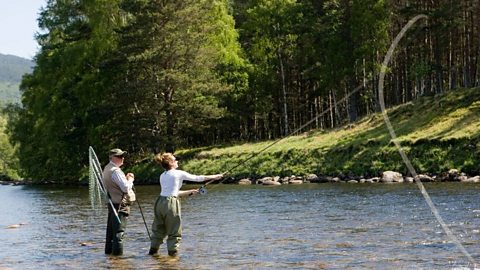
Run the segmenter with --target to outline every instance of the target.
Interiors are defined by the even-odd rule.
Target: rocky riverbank
[[[258,178],[244,178],[240,179],[230,178],[224,179],[221,183],[230,184],[249,185],[253,184],[262,185],[278,185],[293,184],[316,183],[349,183],[353,184],[360,183],[368,183],[372,184],[377,183],[414,183],[416,179],[425,182],[451,182],[474,183],[480,183],[480,175],[472,176],[467,175],[456,169],[452,169],[439,175],[427,174],[418,174],[416,178],[409,176],[405,176],[398,172],[390,171],[384,171],[381,175],[373,177],[353,176],[349,175],[327,176],[319,176],[315,174],[311,174],[304,176],[296,176],[294,175],[286,177],[275,176]],[[35,182],[24,180],[0,180],[0,185],[17,185],[42,184],[46,185],[51,184],[59,184],[52,181]],[[140,181],[135,182],[140,185],[145,184],[158,184],[158,180],[146,181]]]
[[[27,185],[32,183],[30,181],[20,180],[0,180],[0,185]]]
[[[233,183],[243,185],[257,184],[266,185],[302,184],[305,183],[370,183],[412,183],[419,179],[422,182],[452,182],[475,183],[480,182],[480,176],[469,176],[455,169],[452,169],[447,172],[439,175],[419,174],[415,177],[409,176],[405,176],[398,172],[390,171],[384,171],[380,176],[366,178],[362,176],[351,176],[341,175],[333,177],[334,176],[318,176],[314,174],[310,174],[306,176],[297,176],[281,177],[277,176],[273,177],[265,177],[257,179],[244,178],[239,180],[231,179],[227,179],[224,183]]]

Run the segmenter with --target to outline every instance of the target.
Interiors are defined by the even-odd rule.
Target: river
[[[472,269],[473,265],[442,230],[415,184],[305,184],[268,187],[264,186],[210,185],[208,194],[182,199],[183,235],[179,256],[175,258],[167,257],[165,246],[161,245],[160,256],[148,256],[149,239],[138,205],[134,205],[128,223],[125,253],[121,258],[103,255],[106,210],[93,211],[90,206],[87,187],[17,186],[0,186],[0,269],[291,269]],[[471,256],[480,263],[480,185],[455,183],[432,183],[425,186],[442,217]],[[149,228],[153,218],[153,203],[159,191],[159,186],[137,186],[137,195]]]

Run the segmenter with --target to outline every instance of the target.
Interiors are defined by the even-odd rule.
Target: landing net
[[[104,207],[107,201],[106,194],[105,190],[103,186],[102,179],[101,166],[95,153],[92,147],[89,147],[89,196],[92,209],[96,210],[101,209]]]

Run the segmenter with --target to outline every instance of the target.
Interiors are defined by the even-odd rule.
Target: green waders
[[[155,215],[152,227],[153,234],[151,240],[150,254],[154,254],[158,251],[159,247],[163,242],[164,238],[167,237],[167,247],[169,255],[176,255],[178,249],[182,231],[181,228],[181,207],[180,200],[175,196],[166,197],[160,196],[156,200],[154,209]]]
[[[123,248],[124,236],[127,224],[127,218],[129,215],[129,206],[121,207],[118,212],[118,216],[121,222],[120,225],[112,210],[110,205],[108,205],[108,215],[106,235],[105,254],[119,255],[123,255]],[[119,209],[119,204],[114,204],[115,209]]]

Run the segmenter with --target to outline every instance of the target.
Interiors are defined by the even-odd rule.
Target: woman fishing
[[[177,170],[178,166],[178,162],[173,154],[169,153],[155,155],[155,161],[163,167],[166,171],[161,174],[160,179],[161,192],[154,205],[154,220],[152,226],[152,230],[153,234],[151,238],[151,244],[149,252],[150,256],[156,254],[165,237],[167,237],[167,248],[169,256],[177,256],[182,229],[181,224],[181,206],[179,197],[193,195],[198,193],[198,189],[180,190],[184,180],[196,182],[201,182],[221,179],[223,174],[201,176],[193,175],[181,170]]]

